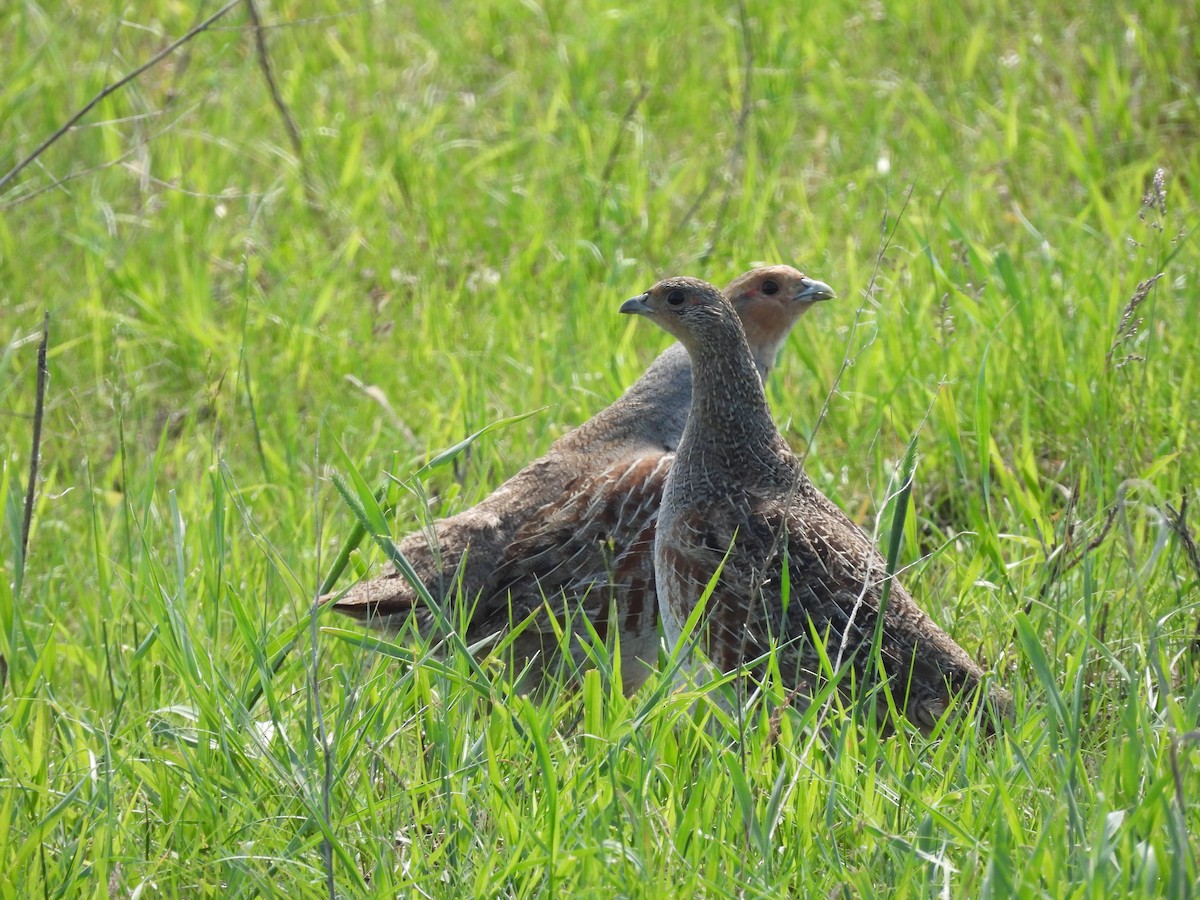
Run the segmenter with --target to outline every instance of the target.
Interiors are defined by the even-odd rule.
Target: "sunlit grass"
[[[838,896],[1192,895],[1196,882],[1199,567],[1171,523],[1177,510],[1197,529],[1196,206],[1200,20],[1188,4],[1140,3],[1076,13],[1056,5],[785,4],[731,4],[338,4],[318,0],[261,5],[268,33],[277,78],[305,141],[298,160],[266,90],[242,9],[99,107],[0,196],[0,640],[7,671],[0,710],[0,895],[435,895]],[[983,742],[962,716],[934,742],[905,733],[883,742],[834,710],[819,737],[801,716],[733,723],[703,695],[653,681],[626,700],[603,663],[578,689],[516,696],[495,666],[405,642],[379,647],[338,619],[310,620],[314,598],[355,518],[330,476],[406,479],[439,451],[507,416],[535,414],[488,434],[422,478],[422,492],[392,488],[395,532],[472,503],[630,383],[666,341],[617,317],[618,304],[662,275],[687,272],[721,283],[759,261],[794,263],[839,290],[791,339],[767,394],[816,483],[865,527],[887,536],[887,493],[914,434],[921,450],[898,562],[921,604],[1016,695],[1012,732]],[[194,24],[196,9],[16,2],[0,11],[0,170],[8,170],[95,92]],[[37,328],[51,310],[50,386],[39,491],[27,563],[20,556],[20,519],[29,454]],[[1141,282],[1163,272],[1153,287],[1119,336],[1123,314]],[[345,578],[385,562],[364,544]],[[1166,206],[1142,200],[1163,168]],[[848,357],[824,421],[817,414]]]

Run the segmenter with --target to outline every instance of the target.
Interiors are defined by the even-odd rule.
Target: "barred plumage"
[[[620,633],[624,688],[631,692],[643,682],[657,658],[657,610],[652,547],[661,490],[686,420],[692,385],[687,352],[677,344],[668,349],[616,403],[553,444],[548,453],[518,473],[477,506],[432,524],[433,544],[424,531],[407,536],[399,545],[430,593],[440,601],[454,600],[455,572],[461,566],[462,596],[471,605],[466,637],[468,643],[506,633],[510,625],[534,617],[511,644],[513,670],[531,669],[525,684],[535,687],[549,668],[582,665],[587,654],[575,640],[569,661],[557,658],[558,642],[545,611],[552,610],[560,628],[579,636],[586,633],[585,619],[601,637],[607,637],[611,610]],[[810,307],[811,298],[798,296],[807,282],[799,271],[785,265],[751,270],[725,289],[748,334],[757,377],[765,378],[794,322]],[[382,629],[397,630],[411,619],[420,631],[430,634],[436,620],[402,575],[392,573],[354,585],[333,607]]]
[[[980,685],[984,673],[971,657],[930,619],[896,579],[892,579],[886,608],[880,610],[886,563],[864,532],[812,485],[773,422],[742,328],[727,301],[710,285],[692,278],[671,278],[623,305],[622,311],[645,315],[679,339],[693,360],[693,396],[688,421],[664,490],[655,544],[655,563],[660,614],[668,641],[673,643],[720,566],[720,575],[705,610],[699,643],[716,669],[728,673],[775,650],[784,682],[804,703],[821,674],[819,642],[828,658],[852,663],[860,686],[875,674],[868,653],[879,623],[881,659],[897,704],[917,727],[928,730],[946,709],[951,697]],[[1011,702],[1006,692],[995,688],[990,696],[1003,713]],[[809,288],[814,294],[832,295],[828,286],[814,281]],[[790,595],[785,607],[782,586],[785,566]]]

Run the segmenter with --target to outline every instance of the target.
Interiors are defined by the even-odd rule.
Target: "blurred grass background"
[[[1200,14],[1189,4],[1127,2],[1081,11],[1033,0],[936,8],[916,3],[478,3],[410,4],[284,0],[260,8],[278,89],[299,126],[299,154],[272,102],[243,6],[104,102],[0,192],[0,570],[0,651],[8,668],[0,712],[0,894],[327,895],[624,895],[902,893],[1190,896],[1196,889],[1196,724],[1200,560],[1188,548],[1196,503],[1197,179],[1200,175]],[[353,520],[328,480],[338,441],[368,481],[407,476],[434,453],[503,416],[546,409],[487,437],[423,482],[435,515],[463,509],[619,393],[667,341],[615,315],[620,302],[668,273],[723,282],[760,261],[792,263],[839,290],[791,339],[767,393],[817,484],[871,530],[907,441],[919,434],[921,455],[903,552],[908,583],[930,613],[1016,692],[1021,713],[1013,734],[985,747],[964,727],[933,744],[908,736],[881,744],[842,722],[828,746],[786,719],[779,742],[714,729],[693,695],[616,697],[600,672],[579,692],[523,700],[458,661],[414,669],[307,627],[312,595]],[[0,176],[94,95],[218,8],[215,4],[14,3],[0,8]],[[19,548],[32,425],[36,340],[43,310],[51,311],[50,386],[29,561]],[[422,503],[398,490],[397,532],[419,524]],[[298,632],[304,641],[272,679],[266,660]],[[1126,317],[1141,282],[1163,273]],[[818,412],[848,359],[819,430]]]

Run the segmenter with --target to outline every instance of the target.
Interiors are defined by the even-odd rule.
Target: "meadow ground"
[[[1074,13],[1053,2],[897,3],[363,3],[284,0],[260,5],[278,93],[295,118],[296,143],[270,96],[245,4],[107,100],[0,191],[0,872],[0,896],[695,896],[1082,896],[1195,894],[1200,823],[1200,580],[1197,424],[1200,130],[1200,14],[1192,3],[1121,2]],[[907,582],[928,611],[1015,692],[1018,714],[1010,732],[987,744],[960,717],[933,742],[907,733],[882,743],[833,710],[822,742],[799,714],[771,727],[720,720],[705,699],[655,680],[630,701],[618,696],[604,662],[579,691],[516,697],[493,668],[389,646],[374,653],[345,621],[310,617],[314,596],[356,520],[331,480],[339,472],[360,496],[393,474],[394,532],[473,502],[628,385],[668,339],[615,310],[661,275],[687,272],[721,282],[760,261],[793,263],[839,289],[790,339],[768,397],[816,483],[867,528],[886,533],[897,467],[914,435],[921,450],[900,552]],[[218,6],[12,1],[0,10],[0,171],[7,172],[93,95]],[[44,309],[51,313],[43,455],[27,556],[20,548],[33,424],[37,338]],[[415,478],[425,460],[496,420],[533,411]],[[384,559],[364,545],[340,583]]]

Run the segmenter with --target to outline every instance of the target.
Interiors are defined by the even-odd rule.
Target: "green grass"
[[[1200,572],[1164,516],[1190,497],[1186,518],[1197,532],[1198,320],[1200,16],[1189,3],[1130,2],[1069,14],[1058,4],[779,3],[715,4],[346,4],[284,0],[263,5],[271,51],[281,91],[301,127],[305,160],[297,160],[259,70],[243,9],[104,102],[0,195],[0,651],[7,665],[0,717],[0,896],[358,896],[818,896],[847,895],[1194,896],[1198,885]],[[618,304],[662,275],[687,272],[722,282],[760,261],[794,263],[840,291],[791,338],[768,396],[817,484],[886,544],[888,487],[914,434],[921,452],[898,561],[927,611],[1014,690],[1019,714],[1010,734],[984,744],[960,721],[934,742],[905,734],[882,743],[835,713],[823,744],[802,717],[738,724],[657,680],[626,701],[603,666],[577,690],[527,700],[456,653],[440,664],[409,644],[372,651],[344,621],[308,619],[314,594],[355,520],[330,479],[348,473],[337,444],[369,485],[410,476],[430,457],[500,418],[545,409],[488,435],[420,480],[435,514],[463,509],[616,395],[667,342],[661,333],[617,316]],[[93,94],[199,20],[191,5],[14,3],[0,10],[0,170],[7,171]],[[44,308],[53,315],[43,461],[27,564],[20,557],[20,523],[31,436],[37,331]],[[1131,339],[1113,342],[1138,283],[1160,272]],[[395,488],[394,531],[410,531],[424,515],[417,496]],[[1157,168],[1166,170],[1166,210],[1141,207]],[[819,430],[817,416],[845,358],[850,359]],[[365,546],[352,570],[384,563]],[[300,642],[271,676],[280,648]]]

